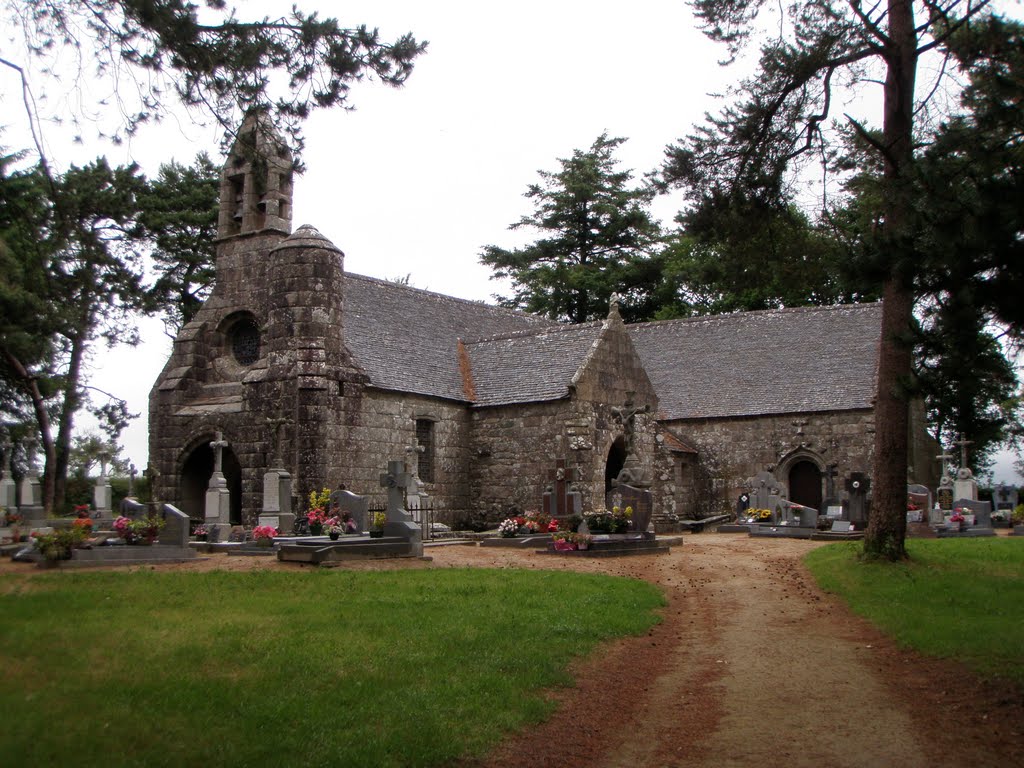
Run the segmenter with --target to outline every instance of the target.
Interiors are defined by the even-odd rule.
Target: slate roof
[[[626,327],[659,397],[661,419],[714,418],[870,408],[874,397],[881,323],[881,303],[773,310],[631,325]]]
[[[569,388],[597,341],[602,329],[602,322],[577,325],[554,326],[547,329],[465,343],[471,366],[477,405],[485,406],[553,400],[568,396]]]
[[[459,363],[458,340],[511,334],[519,331],[549,327],[552,321],[535,316],[489,305],[455,298],[372,278],[346,273],[344,280],[344,332],[346,345],[373,385],[380,388],[462,401],[467,400]]]

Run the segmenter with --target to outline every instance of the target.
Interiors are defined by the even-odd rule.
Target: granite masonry
[[[150,396],[150,454],[157,496],[199,519],[216,458],[210,444],[219,433],[226,443],[219,463],[230,498],[228,515],[232,524],[255,524],[263,508],[264,476],[273,467],[290,476],[292,510],[301,514],[310,489],[345,488],[383,507],[380,467],[405,454],[441,520],[457,525],[471,519],[497,521],[511,514],[539,508],[556,464],[570,469],[584,509],[599,508],[628,458],[651,488],[654,524],[668,529],[677,519],[731,510],[746,478],[768,469],[788,486],[790,500],[818,508],[827,487],[826,476],[870,471],[880,304],[782,310],[626,326],[613,301],[605,320],[576,326],[346,272],[343,253],[311,226],[291,227],[292,159],[277,134],[255,119],[247,120],[223,170],[215,287],[196,317],[182,329]],[[917,482],[932,484],[928,471],[935,448],[921,447],[911,458]],[[628,432],[621,419],[624,409],[633,415]]]

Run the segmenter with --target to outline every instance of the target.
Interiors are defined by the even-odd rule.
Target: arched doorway
[[[606,463],[605,478],[605,493],[608,493],[612,488],[612,483],[619,474],[625,464],[627,458],[624,438],[620,436],[613,443],[610,447]]]
[[[179,502],[181,510],[191,518],[200,520],[205,518],[205,496],[214,467],[214,456],[208,440],[203,440],[188,456],[183,464],[179,481]],[[237,457],[229,447],[222,450],[222,471],[225,477],[230,495],[230,523],[241,525],[241,469]]]
[[[807,460],[801,460],[792,465],[789,472],[788,483],[791,501],[809,507],[820,510],[822,502],[822,472],[814,462]]]

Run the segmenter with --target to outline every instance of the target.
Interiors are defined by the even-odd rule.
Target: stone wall
[[[844,478],[854,471],[871,472],[875,417],[870,409],[819,413],[777,415],[754,417],[663,422],[663,426],[699,451],[699,459],[665,450],[660,452],[657,464],[656,502],[684,518],[692,517],[697,511],[732,512],[746,479],[765,469],[783,472],[796,460],[809,459],[823,469],[834,464],[837,472],[836,483],[840,488]],[[715,495],[711,501],[697,498],[698,493]],[[699,476],[703,470],[710,482],[700,484]]]
[[[658,400],[620,320],[615,317],[606,322],[599,338],[563,400],[472,409],[472,442],[469,457],[469,490],[474,512],[492,522],[526,511],[541,509],[543,493],[549,484],[557,462],[561,458],[575,471],[585,510],[603,508],[607,461],[614,442],[623,436],[623,427],[612,410],[629,402],[649,408],[649,412],[636,415],[634,446],[643,466],[651,468],[655,449],[653,418]]]

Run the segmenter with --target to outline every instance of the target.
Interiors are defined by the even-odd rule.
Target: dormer
[[[291,229],[294,162],[290,150],[268,121],[265,113],[253,112],[248,115],[240,128],[221,175],[218,235],[220,239],[268,230],[289,234]]]

